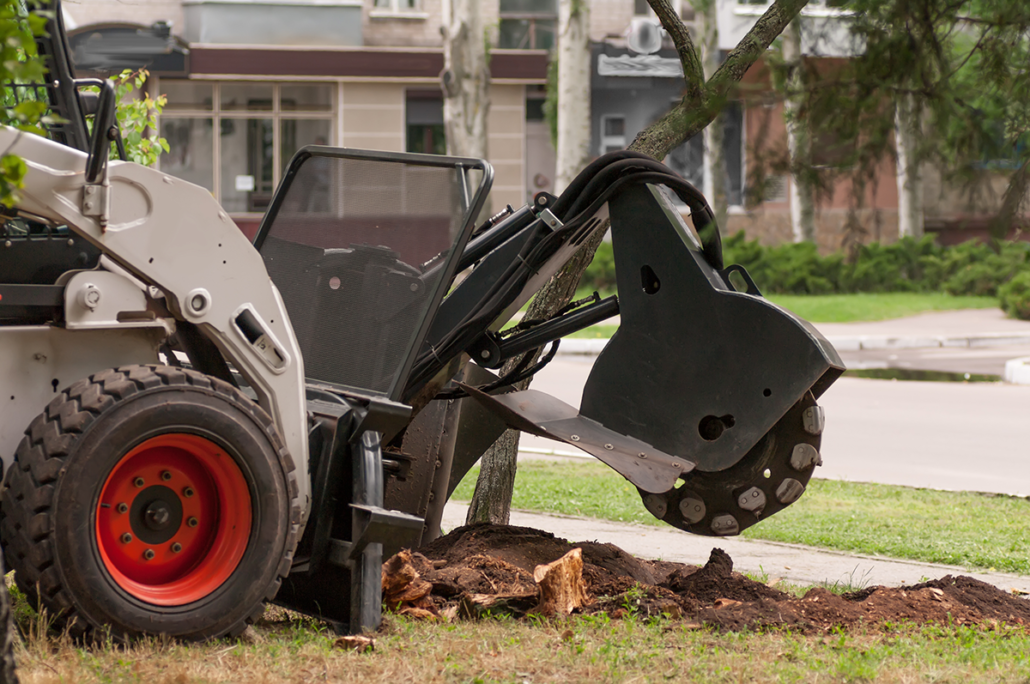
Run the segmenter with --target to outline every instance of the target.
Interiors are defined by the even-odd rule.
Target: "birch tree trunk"
[[[725,122],[721,112],[704,128],[703,191],[715,213],[717,223],[721,228],[726,226],[728,203],[726,188],[727,175],[724,142]],[[716,72],[720,64],[719,36],[717,16],[717,0],[695,0],[697,9],[702,12],[702,27],[703,32],[701,46],[703,72],[706,80]]]
[[[920,129],[918,112],[912,94],[898,96],[896,103],[896,127],[897,179],[899,198],[899,237],[922,237],[924,230],[924,221],[922,201],[922,183],[916,151]]]
[[[444,70],[441,77],[444,100],[444,116],[447,151],[448,155],[482,158],[487,158],[487,121],[490,105],[489,93],[490,75],[486,54],[485,29],[481,13],[480,3],[475,0],[443,0],[443,15]]]
[[[809,0],[775,0],[713,74],[706,79],[700,57],[687,30],[668,0],[648,0],[678,50],[685,77],[685,93],[680,103],[664,116],[639,133],[629,148],[662,160],[671,150],[702,131],[721,112],[728,95],[747,71]],[[517,459],[518,438],[509,430],[484,456],[482,469],[468,517],[469,522],[480,521],[506,525],[509,516]],[[533,299],[526,314],[530,318],[549,318],[571,301],[580,280],[607,228],[604,221],[568,263]],[[489,476],[484,479],[483,471],[489,471]]]
[[[802,61],[800,19],[794,19],[784,32],[783,59],[788,68],[788,75],[784,112],[790,158],[791,180],[789,195],[794,242],[816,242],[813,189],[806,175],[809,171],[811,159],[811,138],[809,128],[801,110],[801,100],[804,85]]]
[[[590,81],[589,12],[587,0],[559,0],[558,60],[557,167],[555,191],[558,195],[589,161],[590,125]],[[475,490],[466,518],[467,525],[477,522],[492,522],[496,524],[507,524],[510,516],[510,505],[517,466],[517,457],[520,432],[509,429],[483,456]],[[502,370],[502,374],[511,370],[519,360],[513,359]]]
[[[558,56],[557,166],[556,171],[555,194],[561,193],[590,160],[591,109],[589,27],[589,6],[587,0],[559,0]]]

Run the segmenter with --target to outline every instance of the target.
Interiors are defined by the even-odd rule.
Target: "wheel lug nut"
[[[173,553],[177,553],[181,552],[182,548],[181,544],[177,542],[176,542],[172,544],[170,548]]]
[[[131,543],[132,539],[132,535],[129,533],[125,533],[121,535],[120,539],[123,544]]]
[[[189,498],[193,497],[194,495],[194,491],[190,486],[189,488],[188,486],[183,489],[183,493],[184,497]]]
[[[164,481],[168,481],[172,479],[172,474],[168,471],[163,471],[161,474],[161,479]]]
[[[143,556],[145,560],[151,560],[155,557],[155,553],[151,548],[150,550],[149,548],[144,551]]]
[[[190,517],[187,521],[188,526],[192,528],[196,527],[199,523],[199,521],[194,517]]]
[[[117,504],[116,509],[117,512],[123,514],[127,512],[128,510],[128,505],[123,502]]]
[[[144,484],[144,479],[141,477],[136,477],[134,480],[134,485],[138,488],[143,486]]]

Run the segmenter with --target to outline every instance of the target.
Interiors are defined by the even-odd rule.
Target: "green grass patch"
[[[793,312],[802,318],[814,323],[832,323],[888,320],[930,312],[969,309],[984,309],[999,308],[998,298],[986,296],[954,296],[943,293],[858,293],[856,294],[806,295],[775,294],[766,297],[771,301]],[[611,337],[619,326],[602,323],[574,333],[569,337],[594,339]],[[589,296],[590,292],[582,291],[576,295]]]
[[[1030,538],[1027,534],[1030,502],[1025,498],[965,492],[951,492],[895,486],[813,479],[803,497],[794,505],[742,533],[745,538],[804,544],[822,548],[1030,575]],[[635,487],[609,468],[597,463],[529,462],[520,464],[515,483],[513,508],[664,526],[645,510]],[[473,470],[453,493],[456,500],[470,500],[478,470]]]
[[[147,682],[164,683],[221,682],[416,682],[423,684],[459,682],[567,683],[670,682],[1026,682],[1030,676],[1030,633],[1019,627],[893,624],[811,635],[781,630],[762,630],[722,634],[668,618],[642,618],[631,612],[616,621],[604,615],[571,617],[563,620],[530,620],[490,619],[444,623],[388,615],[375,638],[375,651],[359,652],[333,647],[337,636],[322,623],[273,610],[250,631],[250,638],[189,644],[170,639],[143,639],[127,646],[75,644],[70,638],[49,634],[29,635],[16,649],[20,680],[27,682]]]
[[[998,308],[998,298],[986,296],[954,296],[943,293],[859,293],[853,294],[818,295],[772,295],[767,298],[810,322],[850,322],[886,320],[930,312],[966,309],[983,309]]]

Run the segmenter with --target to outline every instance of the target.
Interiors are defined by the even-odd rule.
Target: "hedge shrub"
[[[973,241],[950,247],[938,246],[930,235],[918,239],[905,238],[890,244],[873,243],[860,247],[854,261],[847,260],[841,251],[821,257],[813,243],[788,243],[765,247],[740,232],[723,241],[726,263],[744,265],[762,292],[788,294],[827,294],[869,292],[946,292],[952,295],[977,295],[998,296],[1000,287],[1022,274],[1030,279],[1030,242],[998,242],[991,244]],[[614,258],[611,243],[604,242],[600,247],[583,280],[584,285],[600,290],[615,288]]]
[[[1010,281],[999,288],[999,295],[1002,309],[1010,316],[1025,320],[1030,320],[1030,271],[1024,271],[1013,277]]]

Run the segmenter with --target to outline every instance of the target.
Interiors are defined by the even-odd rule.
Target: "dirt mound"
[[[617,619],[630,612],[648,616],[664,614],[695,624],[730,630],[775,626],[816,632],[839,626],[903,621],[966,624],[997,624],[1030,625],[1030,602],[967,576],[949,577],[909,587],[891,588],[878,586],[842,596],[817,587],[798,598],[734,572],[731,557],[716,547],[704,567],[637,559],[614,545],[595,542],[573,543],[537,529],[481,524],[458,529],[411,554],[410,564],[420,578],[433,586],[427,599],[436,614],[473,616],[493,612],[519,616],[533,611],[539,588],[532,575],[535,567],[556,561],[575,548],[582,549],[582,576],[587,598],[583,613],[605,612]]]

